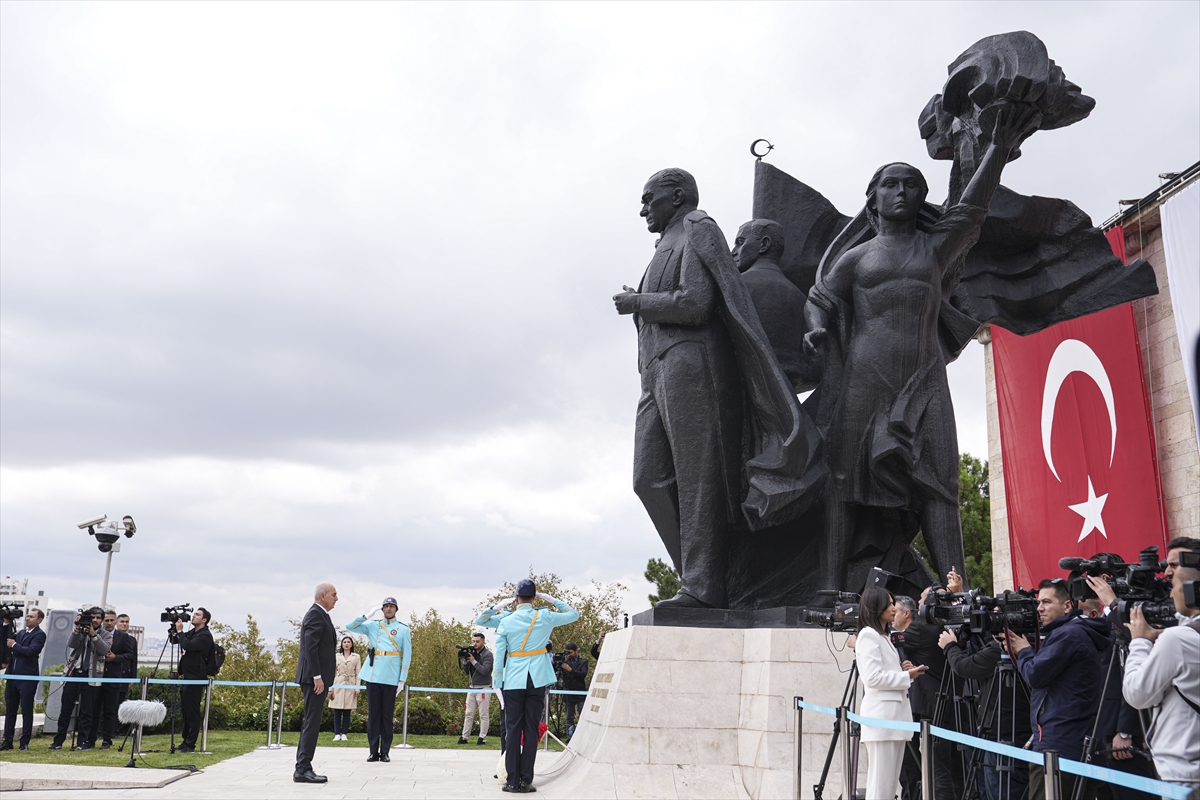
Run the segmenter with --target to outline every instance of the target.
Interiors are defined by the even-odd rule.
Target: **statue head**
[[[646,219],[648,230],[653,233],[661,233],[676,219],[685,215],[698,207],[698,190],[694,177],[689,173],[679,168],[668,168],[654,174],[647,182],[643,190],[641,216]]]
[[[917,168],[902,162],[893,162],[880,167],[873,176],[867,188],[866,212],[872,227],[878,230],[880,219],[891,221],[916,221],[928,192],[928,185],[923,175]]]
[[[739,272],[744,272],[761,258],[767,258],[776,262],[781,258],[784,250],[784,232],[781,225],[771,220],[759,219],[745,223],[739,228],[731,254]]]

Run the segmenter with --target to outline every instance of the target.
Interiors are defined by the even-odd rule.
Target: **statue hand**
[[[811,356],[815,356],[821,353],[827,334],[827,330],[823,328],[815,328],[804,335],[804,351]]]
[[[992,140],[995,145],[1011,151],[1036,130],[1042,121],[1042,115],[1036,106],[1028,103],[1013,102],[1001,109],[997,115]]]
[[[617,312],[623,315],[636,313],[638,309],[637,306],[638,292],[625,285],[621,294],[614,295],[613,299]]]

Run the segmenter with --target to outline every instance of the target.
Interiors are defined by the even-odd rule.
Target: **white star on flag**
[[[1088,479],[1088,499],[1084,502],[1068,506],[1071,510],[1084,518],[1082,529],[1077,542],[1082,542],[1093,530],[1097,530],[1107,539],[1102,513],[1108,494],[1096,496],[1089,474]]]

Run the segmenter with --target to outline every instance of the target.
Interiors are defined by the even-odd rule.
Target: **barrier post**
[[[1059,755],[1057,751],[1045,751],[1043,755],[1044,759],[1044,788],[1046,800],[1061,800],[1059,771]]]
[[[265,745],[262,749],[272,749],[272,736],[274,725],[274,713],[275,693],[277,682],[276,680],[272,680],[269,691],[268,719],[267,734],[267,740]]]
[[[549,688],[546,690],[543,715],[543,721],[547,728],[547,733],[544,739],[544,744],[542,749],[547,752],[549,751],[550,741],[550,701],[551,697]]]
[[[793,796],[794,800],[800,800],[801,792],[802,753],[803,749],[802,728],[803,710],[799,704],[804,698],[795,696],[794,701],[795,717],[794,722],[794,742],[795,762]]]
[[[142,752],[142,742],[143,726],[139,724],[136,731],[132,750],[131,751],[131,761],[135,753],[141,756]],[[143,676],[140,678],[141,690],[141,700],[147,700],[149,676]]]
[[[201,743],[201,749],[200,754],[209,754],[207,748],[207,739],[209,726],[210,710],[212,701],[213,683],[213,678],[209,677],[206,689],[205,700],[205,708],[202,726]]]
[[[923,719],[921,723],[920,737],[921,763],[922,800],[934,800],[934,781],[933,752],[931,726],[929,719]]]
[[[855,796],[855,778],[853,774],[852,755],[850,744],[848,710],[844,705],[838,708],[838,719],[841,733],[842,747],[843,797],[851,798]]]
[[[404,699],[401,748],[407,749],[410,747],[407,742],[408,732],[409,702],[410,692],[407,683],[404,688]]]
[[[285,680],[281,683],[280,690],[280,701],[276,737],[276,747],[282,747],[282,743],[281,739],[286,707],[285,701],[287,681]]]
[[[146,700],[148,693],[148,686],[149,676],[143,676],[140,678],[141,690],[141,700]]]

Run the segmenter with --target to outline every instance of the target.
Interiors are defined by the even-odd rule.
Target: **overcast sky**
[[[557,572],[571,583],[625,581],[630,612],[646,608],[645,561],[664,552],[631,487],[632,427],[638,391],[634,326],[614,313],[611,294],[638,280],[654,246],[636,212],[643,181],[658,168],[680,165],[698,177],[702,205],[730,237],[750,213],[755,137],[775,143],[770,160],[854,214],[876,166],[901,159],[925,169],[935,201],[944,197],[949,163],[928,160],[915,120],[958,54],[984,35],[1025,28],[1039,35],[1068,76],[1098,101],[1092,117],[1070,128],[1036,134],[1006,173],[1005,184],[1023,193],[1071,198],[1098,222],[1200,157],[1200,3],[499,4],[0,3],[0,574],[27,577],[59,606],[98,601],[105,560],[76,522],[100,514],[134,516],[141,530],[115,558],[109,600],[155,631],[160,607],[190,601],[237,625],[250,611],[273,637],[306,608],[317,580],[334,580],[340,591],[339,622],[395,594],[404,614],[433,607],[463,619],[486,593],[528,570]],[[962,449],[986,457],[981,348],[974,343],[950,371]]]

